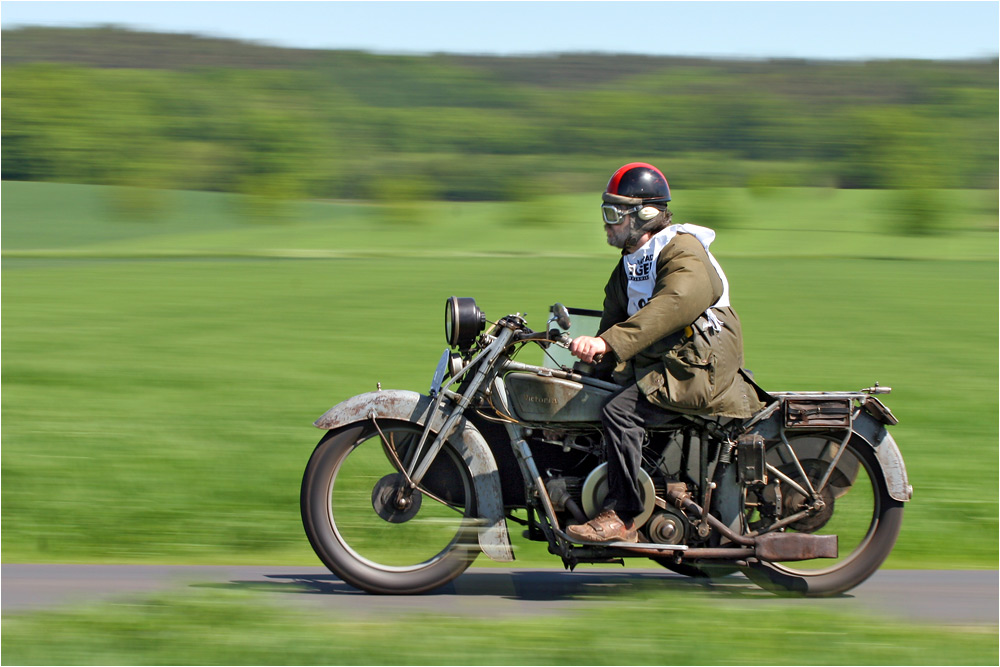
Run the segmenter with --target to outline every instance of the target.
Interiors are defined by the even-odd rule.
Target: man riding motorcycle
[[[672,421],[678,413],[746,418],[764,406],[742,372],[743,354],[740,320],[730,304],[728,280],[709,248],[716,235],[712,229],[688,224],[672,224],[670,188],[662,172],[651,164],[635,162],[622,166],[612,176],[602,197],[602,212],[608,243],[623,252],[606,286],[601,323],[596,337],[580,336],[574,340],[569,351],[586,364],[612,353],[615,381],[626,387],[608,400],[601,411],[608,465],[608,493],[601,514],[583,524],[568,526],[566,533],[575,539],[588,542],[639,541],[633,519],[643,512],[639,473],[646,428]]]

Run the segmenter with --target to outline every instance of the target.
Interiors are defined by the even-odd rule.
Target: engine
[[[580,524],[600,512],[608,491],[607,468],[604,458],[604,446],[600,429],[581,427],[565,429],[536,429],[530,431],[528,441],[539,469],[545,478],[547,491],[556,510],[569,522]],[[663,502],[667,483],[677,483],[676,473],[669,474],[668,466],[679,462],[678,457],[646,456],[645,469],[640,472],[640,483],[645,509],[635,520],[653,542],[672,544],[682,543],[690,533],[690,522],[683,512]],[[669,439],[660,438],[655,443],[665,447],[669,445]]]

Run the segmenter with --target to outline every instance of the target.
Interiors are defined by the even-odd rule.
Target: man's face
[[[605,223],[605,230],[607,237],[607,243],[612,246],[620,249],[624,248],[631,231],[632,218],[635,213],[631,213],[622,217],[618,224],[613,225]]]

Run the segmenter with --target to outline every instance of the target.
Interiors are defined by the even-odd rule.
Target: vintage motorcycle
[[[582,563],[623,563],[626,557],[646,558],[688,576],[721,576],[739,571],[769,591],[827,597],[855,587],[875,572],[892,550],[900,529],[904,504],[912,495],[900,451],[886,428],[898,421],[875,395],[891,391],[878,385],[855,392],[758,392],[767,405],[749,419],[688,415],[649,431],[640,474],[645,511],[635,520],[640,529],[640,543],[575,543],[563,530],[569,524],[582,523],[599,512],[608,490],[600,407],[621,386],[589,375],[587,365],[545,361],[542,367],[514,360],[525,345],[540,345],[548,356],[569,346],[574,319],[600,313],[573,310],[556,303],[544,332],[531,331],[520,313],[489,322],[471,297],[450,297],[445,308],[446,349],[439,362],[428,393],[383,389],[355,396],[329,409],[314,425],[327,432],[311,455],[301,487],[301,512],[306,533],[320,560],[346,583],[375,594],[414,594],[437,588],[461,574],[481,551],[496,561],[514,560],[506,521],[524,525],[526,538],[545,542],[570,570]]]

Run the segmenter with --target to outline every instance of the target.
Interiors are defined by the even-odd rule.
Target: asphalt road
[[[353,615],[419,612],[488,617],[562,612],[585,606],[609,592],[641,588],[645,590],[704,591],[722,598],[752,600],[754,606],[789,608],[805,605],[874,614],[891,619],[958,625],[996,625],[998,621],[998,571],[985,570],[963,571],[881,570],[859,587],[839,597],[820,599],[779,598],[763,591],[738,574],[707,585],[663,570],[590,568],[569,572],[554,569],[472,568],[454,582],[432,593],[416,596],[374,596],[355,590],[321,567],[3,564],[0,573],[0,606],[5,614],[106,600],[121,599],[158,591],[188,587],[261,591],[291,604],[313,609],[343,611]]]

